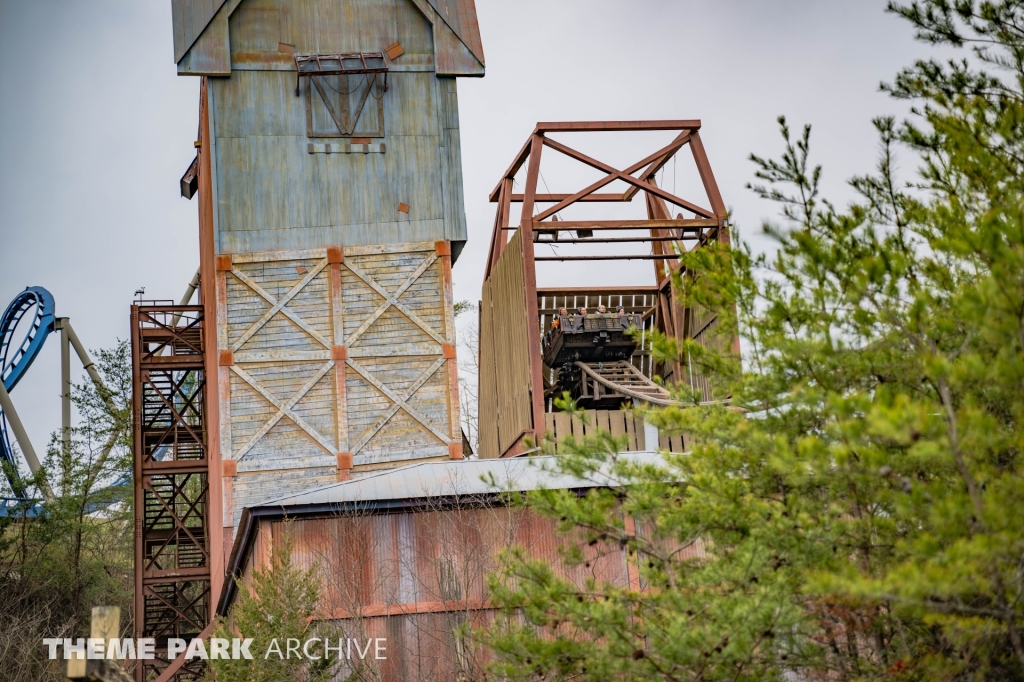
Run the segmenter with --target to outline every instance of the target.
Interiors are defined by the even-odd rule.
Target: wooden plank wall
[[[410,0],[349,0],[327,3],[317,0],[245,0],[230,16],[231,75],[210,80],[210,97],[214,120],[213,143],[218,253],[318,248],[333,244],[362,245],[444,240],[462,242],[468,238],[463,199],[456,79],[435,73],[433,28],[420,9]],[[305,93],[295,96],[296,78],[292,54],[279,51],[279,44],[290,44],[297,53],[379,51],[398,40],[406,52],[391,63],[383,99],[384,121],[383,153],[310,153],[310,144],[348,142],[338,138],[307,138]],[[308,89],[310,79],[303,79],[299,88]]]
[[[236,523],[244,507],[336,481],[342,469],[356,475],[366,470],[414,460],[444,459],[461,453],[454,343],[454,323],[450,308],[450,266],[446,266],[448,242],[338,248],[332,258],[328,249],[222,256],[218,258],[222,314],[217,316],[222,380],[221,450],[233,473],[227,504]]]
[[[691,305],[686,307],[684,333],[686,337],[691,338],[705,348],[716,348],[720,350],[727,350],[730,340],[719,333],[718,317],[716,313],[700,305]],[[682,370],[682,381],[700,393],[702,401],[711,401],[715,399],[710,379],[703,371],[688,359]]]
[[[520,438],[523,432],[533,428],[530,401],[531,387],[528,341],[526,331],[527,320],[521,232],[516,231],[503,252],[489,278],[483,285],[480,318],[479,456],[483,458],[499,457]]]
[[[642,418],[624,410],[585,410],[583,418],[563,412],[552,412],[545,414],[545,440],[555,445],[556,453],[560,450],[559,444],[570,438],[578,442],[589,436],[594,437],[600,432],[607,432],[616,438],[626,437],[624,451],[642,451],[648,449],[645,436],[644,422]],[[659,432],[659,443],[650,447],[684,453],[689,446],[689,439],[683,435],[669,435]]]

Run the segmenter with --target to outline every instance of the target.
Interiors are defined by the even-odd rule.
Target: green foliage
[[[133,556],[131,466],[131,364],[128,343],[120,342],[116,347],[95,352],[96,367],[109,392],[102,396],[90,380],[72,388],[72,399],[79,415],[79,425],[72,430],[70,447],[64,447],[57,432],[51,438],[40,475],[30,480],[30,492],[41,498],[40,482],[45,477],[56,497],[45,503],[43,513],[36,518],[14,515],[0,521],[0,619],[6,624],[0,642],[0,660],[5,661],[4,679],[34,681],[61,678],[45,658],[44,637],[88,637],[91,607],[98,605],[120,606],[122,614],[132,614]],[[132,622],[127,618],[122,621],[122,634],[130,637]],[[4,480],[4,496],[13,494]]]
[[[219,621],[213,636],[229,639],[236,637],[252,638],[251,652],[254,659],[211,660],[210,665],[218,682],[278,682],[285,680],[304,682],[332,679],[332,665],[326,661],[314,661],[297,657],[283,658],[276,653],[267,653],[276,638],[278,647],[275,651],[286,652],[288,638],[303,642],[312,637],[329,637],[331,628],[327,624],[313,622],[320,595],[317,567],[301,568],[295,564],[292,550],[294,544],[286,531],[281,539],[276,542],[268,564],[252,572],[251,585],[238,582],[238,596],[227,621]]]
[[[664,429],[691,434],[695,446],[687,455],[666,454],[664,466],[643,468],[617,457],[612,439],[589,440],[571,447],[559,466],[580,476],[607,466],[622,487],[581,497],[551,490],[530,495],[527,505],[560,521],[566,563],[582,565],[603,545],[629,549],[645,588],[638,593],[593,577],[580,585],[559,577],[550,566],[513,553],[504,572],[490,579],[494,598],[507,615],[485,634],[499,656],[494,672],[514,680],[763,680],[798,673],[808,679],[1024,679],[1024,518],[1017,512],[1024,500],[1024,217],[1024,130],[1024,5],[1018,2],[980,3],[934,0],[891,9],[914,23],[923,39],[952,46],[976,45],[973,62],[920,62],[899,75],[889,91],[921,102],[914,121],[876,120],[881,153],[876,172],[850,181],[860,199],[840,211],[818,193],[821,169],[810,162],[810,128],[794,139],[780,118],[785,150],[778,161],[755,156],[758,195],[782,204],[781,222],[764,226],[778,241],[777,253],[756,256],[744,247],[712,247],[682,256],[690,276],[679,279],[687,305],[708,306],[743,337],[742,370],[727,350],[656,338],[655,351],[663,362],[681,360],[717,375],[716,404],[655,411],[648,416]],[[921,166],[912,186],[896,180],[896,150],[902,146]],[[979,61],[1013,76],[1009,83],[970,66]],[[684,385],[673,390],[685,401],[695,398]]]

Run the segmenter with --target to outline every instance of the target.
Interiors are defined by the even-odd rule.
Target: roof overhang
[[[231,70],[229,18],[244,0],[172,0],[172,17],[174,33],[174,57],[180,75],[230,76]],[[484,56],[474,0],[410,0],[433,26],[436,75],[455,76],[483,76],[485,68]]]

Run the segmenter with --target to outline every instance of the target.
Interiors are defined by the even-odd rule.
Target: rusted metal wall
[[[387,660],[366,660],[363,674],[374,672],[384,681],[456,680],[460,673],[478,680],[489,654],[461,636],[458,628],[465,623],[484,625],[495,617],[486,588],[486,575],[499,569],[499,554],[512,545],[523,547],[532,558],[547,561],[559,575],[582,587],[588,577],[625,587],[636,581],[635,565],[617,543],[585,547],[587,563],[569,567],[560,560],[559,546],[567,540],[556,532],[554,522],[521,508],[480,506],[467,499],[451,508],[431,507],[400,513],[380,514],[342,513],[324,518],[262,522],[242,584],[251,579],[252,567],[265,561],[273,547],[288,541],[297,566],[318,566],[321,590],[319,618],[342,628],[345,636],[364,640],[369,637],[387,637]]]
[[[479,456],[483,458],[499,457],[520,440],[524,433],[533,429],[530,398],[531,382],[528,338],[526,333],[527,317],[521,234],[517,231],[508,244],[482,288],[480,329]]]

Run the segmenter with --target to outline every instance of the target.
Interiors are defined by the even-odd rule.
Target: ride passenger
[[[544,343],[546,345],[550,343],[555,331],[562,328],[563,320],[565,320],[567,315],[567,311],[564,307],[559,310],[559,314],[552,317],[550,328],[545,336]]]
[[[633,322],[630,318],[632,317],[626,313],[624,307],[619,307],[617,313],[618,318],[620,325],[623,329],[629,329]]]

